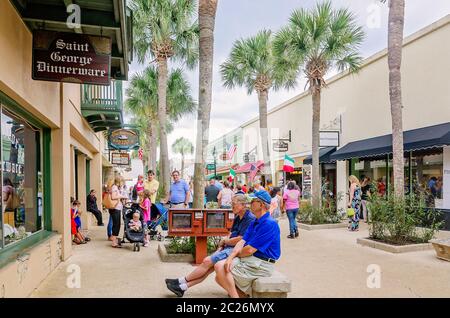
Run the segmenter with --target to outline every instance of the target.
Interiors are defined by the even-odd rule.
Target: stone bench
[[[443,239],[439,240],[432,240],[430,241],[435,249],[438,258],[448,261],[450,261],[450,239]]]
[[[291,281],[286,276],[279,272],[274,271],[272,277],[262,277],[255,280],[252,285],[252,298],[286,298],[288,293],[291,292]]]

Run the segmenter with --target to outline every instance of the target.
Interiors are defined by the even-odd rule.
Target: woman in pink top
[[[143,217],[144,223],[145,225],[149,223],[150,222],[151,208],[151,194],[149,190],[145,190],[140,192],[141,194],[141,199],[140,206],[143,212]],[[149,242],[148,237],[148,233],[146,232],[145,236],[145,240],[144,247],[147,247]]]
[[[293,239],[299,236],[296,218],[299,210],[299,203],[300,191],[295,188],[295,184],[293,182],[289,182],[287,186],[287,190],[284,192],[283,199],[285,202],[286,211],[289,221],[290,234],[286,237]]]

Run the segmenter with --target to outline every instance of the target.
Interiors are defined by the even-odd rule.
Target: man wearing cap
[[[235,195],[232,200],[232,209],[235,216],[229,237],[222,239],[219,244],[219,249],[214,253],[203,260],[202,264],[186,276],[176,279],[166,279],[167,288],[179,297],[182,297],[187,289],[192,287],[202,282],[210,274],[214,271],[214,264],[222,260],[225,260],[231,253],[235,244],[239,242],[242,238],[250,224],[256,219],[252,213],[246,209],[247,203],[247,198],[243,195]]]
[[[216,274],[216,282],[227,291],[229,295],[234,298],[244,297],[252,294],[251,287],[254,280],[260,277],[268,277],[272,275],[274,268],[274,264],[279,258],[281,254],[280,241],[280,229],[275,220],[271,218],[269,210],[271,203],[271,197],[266,191],[262,190],[254,193],[251,199],[251,211],[256,216],[256,220],[249,226],[241,241],[238,242],[231,253],[226,260],[216,263],[214,267]]]

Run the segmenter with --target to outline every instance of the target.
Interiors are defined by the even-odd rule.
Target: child
[[[150,191],[147,189],[139,193],[141,193],[141,200],[140,207],[142,208],[143,212],[144,224],[147,225],[149,221],[150,223],[151,207],[151,198],[150,200],[151,195]],[[149,239],[148,241],[148,234],[146,230],[144,248],[148,246]]]
[[[140,214],[139,212],[135,212],[134,214],[133,212],[133,218],[129,223],[129,228],[134,231],[136,232],[140,232],[142,229],[142,223],[140,220]]]
[[[74,238],[73,242],[77,244],[85,244],[91,240],[87,237],[84,237],[81,232],[80,230],[81,226],[81,221],[80,216],[81,212],[79,210],[81,203],[77,200],[71,200],[72,202],[71,215],[71,232],[74,237]]]

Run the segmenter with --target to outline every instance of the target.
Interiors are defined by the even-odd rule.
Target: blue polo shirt
[[[238,216],[235,217],[231,230],[230,238],[232,238],[240,236],[244,236],[249,226],[252,222],[256,220],[256,217],[248,210],[247,210],[242,218],[242,219]],[[233,247],[235,246],[231,246],[227,245],[227,247]]]
[[[189,185],[182,179],[177,182],[173,182],[170,187],[170,200],[172,204],[184,203],[186,199],[186,195],[189,191]]]
[[[271,217],[269,211],[260,218],[261,219],[257,219],[252,223],[251,223],[243,237],[245,242],[245,246],[249,245],[258,250],[252,255],[258,257],[262,257],[277,260],[281,257],[280,236],[280,230],[279,226],[273,218]]]

